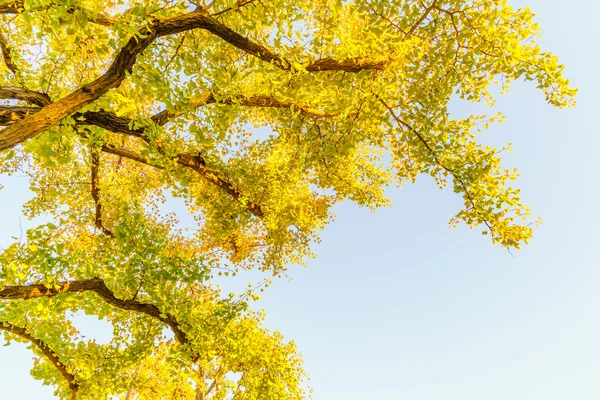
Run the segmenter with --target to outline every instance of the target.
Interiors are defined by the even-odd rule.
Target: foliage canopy
[[[34,197],[22,207],[30,219],[44,215],[53,222],[39,225],[0,253],[0,326],[7,340],[27,341],[37,358],[31,374],[56,388],[60,398],[92,398],[299,399],[307,396],[300,357],[294,345],[261,325],[263,315],[248,309],[255,291],[225,296],[210,282],[215,273],[254,268],[279,276],[290,264],[305,262],[320,231],[332,217],[331,206],[346,199],[373,209],[388,205],[383,189],[429,175],[443,188],[449,184],[465,203],[449,223],[483,227],[494,243],[513,249],[530,240],[535,220],[510,183],[518,174],[502,168],[498,149],[478,144],[475,132],[502,118],[500,114],[453,119],[447,109],[452,97],[493,104],[490,88],[498,83],[505,92],[513,79],[534,80],[554,107],[572,106],[574,95],[555,56],[540,49],[534,39],[540,31],[529,8],[515,9],[503,0],[302,0],[216,0],[212,2],[176,0],[0,0],[0,42],[2,53],[0,92],[0,169],[3,174],[25,173]],[[115,327],[112,342],[102,345],[81,337],[70,317],[78,310],[109,321]],[[180,228],[175,215],[164,212],[163,204],[172,197],[183,199],[196,226],[192,231]]]

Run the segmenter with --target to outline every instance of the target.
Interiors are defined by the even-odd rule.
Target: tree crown
[[[571,107],[575,93],[555,56],[540,49],[534,39],[541,32],[529,8],[515,9],[504,0],[360,1],[227,0],[208,2],[137,0],[13,0],[0,3],[1,89],[0,169],[3,174],[26,173],[34,197],[23,206],[28,218],[47,214],[53,222],[36,227],[1,253],[0,325],[9,340],[27,340],[38,357],[32,375],[56,386],[60,397],[93,398],[115,395],[144,398],[289,399],[305,397],[301,360],[293,344],[261,326],[262,315],[248,309],[254,291],[224,297],[209,281],[215,273],[235,274],[241,268],[257,268],[279,276],[291,264],[305,262],[320,231],[332,218],[331,206],[346,199],[373,209],[389,204],[383,190],[429,174],[442,189],[449,184],[465,203],[449,223],[481,227],[494,243],[513,249],[530,240],[536,220],[510,183],[519,175],[501,166],[500,149],[479,144],[475,133],[504,118],[499,114],[453,119],[447,108],[452,97],[493,104],[492,87],[499,84],[505,92],[513,79],[534,80],[554,107]],[[112,322],[115,336],[107,346],[81,339],[68,314],[77,309]],[[163,204],[174,197],[185,201],[189,217],[165,212]],[[194,218],[194,230],[179,228],[178,218]]]

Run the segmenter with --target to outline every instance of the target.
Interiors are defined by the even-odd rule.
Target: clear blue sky
[[[417,184],[388,191],[395,205],[374,214],[349,203],[338,207],[338,219],[323,232],[323,243],[308,268],[291,268],[292,281],[277,280],[257,305],[268,310],[267,326],[280,330],[302,350],[316,400],[400,399],[421,400],[595,400],[600,399],[600,213],[600,180],[597,166],[600,138],[597,120],[600,114],[597,41],[600,37],[600,1],[520,0],[513,5],[530,4],[545,32],[540,43],[560,56],[574,85],[580,88],[577,108],[559,111],[547,105],[532,84],[514,84],[510,94],[499,98],[497,108],[507,114],[507,121],[484,134],[487,142],[514,144],[515,152],[506,155],[506,166],[520,167],[522,196],[544,221],[530,245],[512,256],[476,232],[463,227],[449,230],[446,223],[461,202],[451,191],[439,192],[428,178],[422,178]],[[30,377],[31,355],[22,345],[0,348],[0,387],[2,400],[33,399],[52,399],[52,390]],[[0,178],[6,188],[0,191],[0,245],[18,233],[19,204],[28,196],[24,180]],[[106,326],[84,322],[81,330],[102,336],[109,332]],[[455,106],[458,114],[475,112],[472,104]]]

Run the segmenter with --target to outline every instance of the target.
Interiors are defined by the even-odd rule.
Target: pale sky
[[[600,198],[598,117],[600,85],[597,77],[600,1],[520,0],[511,3],[531,6],[545,32],[539,43],[558,55],[574,85],[580,89],[575,109],[557,110],[548,105],[532,83],[515,83],[510,93],[499,98],[496,107],[507,115],[506,122],[482,134],[485,141],[500,144],[512,142],[516,152],[506,154],[505,165],[520,168],[522,197],[544,221],[529,246],[512,254],[494,245],[477,230],[447,228],[447,223],[462,201],[451,191],[440,192],[429,178],[422,177],[417,184],[388,191],[395,206],[372,213],[348,203],[337,208],[338,220],[324,230],[316,261],[311,259],[308,268],[291,267],[291,283],[283,278],[270,287],[257,305],[268,311],[267,327],[282,331],[287,339],[293,339],[303,354],[315,400],[483,400],[600,400],[600,265],[599,256]],[[2,400],[53,399],[52,390],[30,377],[31,353],[22,345],[0,346],[0,391]],[[0,178],[5,188],[0,191],[0,245],[5,245],[19,230],[19,205],[28,195],[24,178]],[[111,332],[106,325],[84,321],[81,330],[103,338]],[[455,104],[455,114],[469,114],[483,110],[470,104]]]

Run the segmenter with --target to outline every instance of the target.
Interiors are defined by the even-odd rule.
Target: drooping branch
[[[29,341],[39,349],[44,355],[56,368],[67,382],[73,399],[77,397],[79,386],[74,376],[68,372],[67,368],[60,360],[58,356],[46,343],[30,334],[26,329],[12,324],[6,321],[0,320],[0,329],[11,333]]]
[[[241,200],[242,194],[228,181],[222,178],[208,168],[205,160],[199,155],[192,155],[181,153],[176,155],[175,159],[179,164],[192,169],[197,172],[210,182],[223,190],[236,200]],[[263,210],[260,205],[250,202],[249,202],[246,207],[251,213],[260,218],[264,216]]]
[[[242,195],[232,184],[209,169],[208,168],[203,158],[198,155],[192,155],[181,153],[174,156],[173,160],[179,164],[195,171],[207,180],[227,193],[236,200],[240,200]],[[106,144],[101,147],[102,151],[123,157],[160,169],[164,169],[164,167],[154,163],[142,156],[130,150],[119,148],[115,146]],[[250,202],[246,206],[251,213],[260,218],[265,217],[260,205]]]
[[[180,165],[192,169],[208,181],[227,193],[234,199],[239,201],[242,195],[236,187],[226,179],[221,177],[207,167],[206,161],[199,155],[192,155],[184,153],[180,153],[170,158]],[[122,149],[112,145],[107,145],[102,146],[102,151],[124,157],[153,167],[163,169],[164,167],[154,163],[142,156],[130,150]],[[246,207],[251,213],[260,218],[264,217],[263,211],[260,205],[252,202],[247,202]]]
[[[100,115],[94,113],[90,113],[95,124],[113,132],[127,134],[141,138],[163,155],[167,156],[182,166],[192,169],[208,181],[227,193],[233,198],[238,201],[242,198],[242,193],[230,182],[229,178],[223,178],[209,168],[204,158],[197,154],[193,155],[183,153],[179,153],[174,156],[168,156],[162,147],[150,141],[145,133],[144,128],[132,129],[129,128],[131,122],[128,118],[120,117],[108,112],[101,112],[103,116],[108,116],[108,118],[96,118]],[[101,150],[125,157],[148,165],[156,166],[144,157],[125,149],[120,149],[112,145],[104,145]],[[261,219],[264,215],[261,206],[250,201],[246,206],[248,210]],[[84,112],[84,116],[88,114]]]
[[[0,299],[4,300],[25,299],[23,300],[42,297],[52,297],[63,294],[70,293],[79,293],[89,291],[96,293],[99,297],[107,303],[120,309],[142,313],[159,320],[169,326],[173,332],[176,340],[183,345],[189,344],[189,340],[185,332],[181,331],[181,326],[175,317],[163,312],[154,304],[144,303],[134,300],[124,300],[117,298],[111,290],[106,285],[102,279],[98,278],[83,280],[66,281],[55,283],[52,287],[48,287],[42,284],[36,284],[21,286],[6,286],[0,290]],[[196,355],[191,358],[195,361],[199,356]]]
[[[109,237],[114,237],[114,234],[107,228],[103,225],[103,210],[102,201],[100,198],[100,189],[98,172],[100,161],[100,150],[95,146],[90,144],[91,162],[91,191],[92,197],[95,203],[95,227]]]
[[[425,147],[437,165],[451,175],[455,181],[462,189],[467,199],[475,211],[480,217],[483,222],[491,233],[495,233],[494,227],[490,223],[480,212],[467,184],[464,180],[458,173],[456,170],[449,167],[443,163],[436,151],[423,136],[415,129],[396,115],[393,109],[380,97],[376,96],[380,102],[388,111],[396,123],[412,132]]]
[[[120,117],[113,113],[105,111],[87,112],[75,115],[78,125],[94,125],[115,133],[120,133],[141,138],[156,149],[162,154],[166,155],[164,149],[150,141],[145,132],[145,128],[139,128],[135,129],[129,128],[133,121],[125,117]],[[206,161],[199,155],[192,155],[184,153],[179,153],[170,158],[182,166],[192,169],[213,184],[226,192],[236,200],[243,197],[227,177],[223,177],[208,168]],[[40,108],[34,107],[10,106],[0,106],[0,125],[9,125],[30,114],[40,111]],[[157,168],[164,169],[164,167],[153,163],[145,157],[127,149],[119,148],[110,144],[104,144],[99,148],[104,152],[114,154]],[[97,167],[92,166],[92,195],[96,202],[96,227],[109,236],[111,236],[110,231],[105,228],[101,222],[102,218],[102,207],[98,198],[98,192],[93,188],[98,186],[94,184],[97,173]],[[171,118],[177,116],[177,113],[162,112],[151,118],[160,125],[164,125]],[[247,209],[259,218],[265,216],[259,204],[248,202]]]

